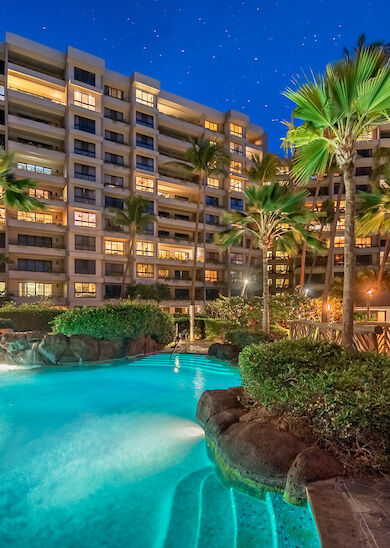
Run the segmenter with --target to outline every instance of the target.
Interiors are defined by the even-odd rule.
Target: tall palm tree
[[[249,233],[254,239],[256,246],[262,251],[263,307],[262,327],[265,332],[269,333],[269,296],[267,258],[268,251],[274,248],[281,250],[290,254],[296,251],[305,240],[312,247],[321,248],[321,244],[306,228],[313,216],[311,212],[303,205],[308,193],[289,190],[288,186],[278,183],[273,183],[261,187],[254,185],[248,186],[245,191],[247,210],[246,214],[238,212],[226,214],[224,220],[231,226],[220,235],[220,245],[225,249],[238,241],[244,233]]]
[[[115,215],[115,224],[126,228],[128,233],[127,259],[122,280],[121,295],[123,299],[126,295],[126,278],[129,274],[131,284],[133,281],[135,254],[135,242],[137,234],[141,232],[147,227],[148,223],[155,221],[155,216],[148,213],[148,201],[139,196],[133,196],[124,200],[124,209],[114,208],[110,208]]]
[[[363,49],[382,49],[384,54],[388,57],[390,57],[390,43],[385,43],[382,41],[375,41],[367,44],[366,37],[365,33],[361,33],[358,37],[355,47],[351,52],[348,48],[344,46],[343,51],[345,59],[349,61],[360,54]]]
[[[369,269],[363,269],[356,272],[355,285],[355,290],[354,288],[356,302],[364,303],[366,299],[363,297],[367,294],[367,290],[378,288],[378,271],[373,269],[367,268]],[[332,279],[330,292],[333,297],[342,298],[344,289],[343,286],[343,281],[341,277],[336,277]],[[387,291],[390,289],[390,272],[385,272],[382,279],[382,288]]]
[[[38,209],[42,210],[46,210],[46,205],[34,197],[29,194],[29,188],[36,188],[36,182],[28,178],[22,179],[16,179],[14,174],[12,172],[12,167],[15,153],[11,152],[6,153],[0,149],[0,180],[1,194],[0,203],[6,206],[6,207],[15,208],[22,211],[34,211]]]
[[[356,203],[354,173],[357,139],[372,127],[387,120],[390,114],[390,68],[382,49],[364,48],[353,58],[328,65],[324,76],[309,78],[297,89],[287,89],[283,94],[295,103],[293,117],[304,122],[299,126],[286,122],[289,129],[285,141],[285,145],[292,147],[294,151],[293,171],[298,182],[305,183],[313,173],[325,173],[334,159],[343,176],[346,194],[345,231],[345,259],[342,326],[343,336],[343,344],[348,347],[353,347],[353,290],[355,278],[355,215]]]
[[[190,308],[190,339],[194,340],[194,316],[196,297],[196,271],[198,255],[200,214],[201,204],[203,208],[203,224],[202,228],[203,238],[203,278],[204,280],[205,258],[204,246],[205,242],[205,189],[208,177],[217,177],[227,174],[230,163],[230,154],[218,143],[212,143],[207,139],[203,137],[192,138],[192,146],[186,150],[185,154],[186,158],[184,162],[176,161],[169,162],[165,164],[168,167],[198,181],[198,191],[195,223],[193,264],[192,269]]]

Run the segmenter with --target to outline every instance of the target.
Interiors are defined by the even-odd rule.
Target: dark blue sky
[[[249,114],[254,122],[262,125],[269,134],[269,149],[278,152],[284,128],[280,121],[290,117],[291,105],[280,93],[290,82],[293,76],[310,67],[315,71],[321,71],[326,63],[340,56],[344,45],[353,46],[360,32],[365,32],[370,40],[378,39],[390,41],[389,21],[390,13],[389,0],[308,0],[286,1],[249,0],[243,1],[223,0],[112,0],[50,2],[46,0],[20,0],[13,2],[7,1],[0,3],[0,28],[3,36],[6,29],[64,51],[68,44],[105,58],[107,67],[130,75],[134,71],[145,73],[160,80],[163,88],[222,110],[233,108]]]

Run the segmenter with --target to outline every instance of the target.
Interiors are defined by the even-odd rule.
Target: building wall
[[[249,241],[245,238],[241,245],[223,253],[212,240],[221,229],[222,211],[245,206],[243,192],[246,182],[244,172],[253,154],[265,154],[266,138],[262,128],[251,123],[247,115],[231,110],[224,113],[162,90],[158,81],[137,73],[130,77],[108,70],[103,59],[70,47],[63,53],[7,32],[5,41],[0,48],[0,145],[15,153],[14,166],[17,177],[30,177],[37,182],[36,196],[46,204],[46,211],[27,214],[10,209],[1,211],[3,232],[0,240],[1,250],[13,261],[0,276],[1,288],[21,301],[44,294],[65,305],[99,304],[118,294],[128,246],[127,235],[113,221],[112,207],[123,205],[123,200],[132,195],[141,195],[150,202],[150,211],[158,217],[145,233],[137,237],[137,257],[133,275],[138,283],[163,282],[169,284],[172,299],[161,304],[171,310],[185,311],[189,304],[198,184],[171,171],[166,162],[184,159],[192,137],[203,135],[211,140],[224,143],[233,155],[229,177],[209,181],[206,190],[207,204],[200,217],[206,221],[206,243],[199,253],[197,280],[198,305],[202,303],[203,284],[208,300],[220,293],[227,295],[240,294],[244,279],[250,274],[249,290],[260,287],[260,254],[254,249],[249,266]],[[202,280],[204,260],[207,275],[205,285]]]

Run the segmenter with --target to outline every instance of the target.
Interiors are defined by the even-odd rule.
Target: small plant
[[[268,343],[273,342],[282,338],[285,336],[283,333],[271,333],[257,332],[245,330],[235,330],[225,333],[225,339],[226,341],[239,347],[242,349],[247,346],[254,344]]]

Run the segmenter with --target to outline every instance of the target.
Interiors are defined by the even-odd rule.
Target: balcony
[[[18,114],[10,114],[8,118],[9,124],[11,128],[21,131],[35,132],[35,133],[55,137],[53,138],[64,139],[65,137],[65,129],[57,123],[40,118],[17,113]]]

